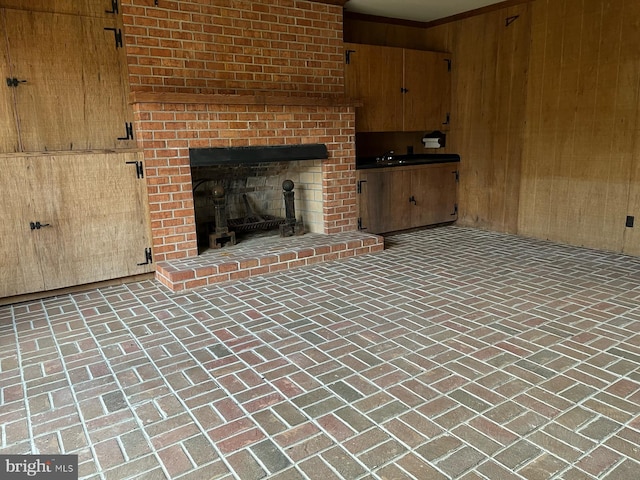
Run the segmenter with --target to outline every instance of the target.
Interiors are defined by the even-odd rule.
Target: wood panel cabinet
[[[356,109],[356,131],[361,132],[448,130],[451,101],[451,57],[448,53],[413,50],[380,46],[346,43],[345,48],[345,89],[348,96],[362,100],[363,106]]]
[[[359,216],[361,229],[371,233],[384,233],[431,225],[451,222],[457,220],[457,191],[458,163],[439,163],[426,165],[359,170],[357,174]]]
[[[0,39],[4,54],[0,66],[7,81],[13,81],[13,85],[5,84],[0,102],[4,107],[1,123],[4,132],[0,138],[0,152],[33,152],[133,148],[132,111],[127,98],[128,87],[125,56],[121,38],[122,34],[118,21],[114,18],[98,18],[64,14],[5,9],[0,12],[4,18],[0,26]]]
[[[0,159],[0,167],[3,173],[3,220],[0,224],[0,247],[3,254],[0,258],[0,297],[43,291],[150,272],[153,266],[145,257],[151,246],[145,179],[136,174],[142,160],[140,153],[113,153],[94,155],[66,155],[6,157]]]

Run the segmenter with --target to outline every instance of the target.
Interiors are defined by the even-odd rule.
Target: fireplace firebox
[[[321,161],[328,158],[326,144],[302,144],[209,148],[194,148],[189,151],[199,252],[234,244],[249,236],[270,231],[284,235],[301,234],[306,228],[312,232],[322,232],[322,211],[321,196],[322,186]],[[289,218],[294,210],[300,216],[295,219]],[[287,205],[290,212],[287,216]]]

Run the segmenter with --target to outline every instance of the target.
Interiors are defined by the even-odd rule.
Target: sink
[[[383,166],[393,166],[397,165],[406,164],[410,162],[407,160],[398,159],[392,158],[393,159],[381,160],[376,160],[376,165]]]
[[[381,157],[376,158],[376,164],[382,166],[391,166],[407,164],[424,163],[424,161],[431,159],[430,154],[413,154],[411,155],[394,155],[390,158],[386,159],[379,158]]]
[[[367,157],[357,159],[357,169],[368,168],[381,168],[385,167],[418,165],[432,163],[455,162],[460,162],[460,157],[456,154],[447,154],[417,153],[419,154],[396,155],[392,155],[391,158],[375,157]]]

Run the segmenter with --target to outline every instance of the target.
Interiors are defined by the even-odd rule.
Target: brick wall
[[[262,92],[303,95],[328,94],[342,94],[344,89],[342,58],[342,6],[299,0],[158,0],[158,6],[151,0],[122,0],[123,17],[131,87],[132,91],[153,91],[232,94]]]
[[[197,256],[197,241],[188,149],[201,147],[322,143],[327,145],[329,159],[322,162],[324,233],[329,234],[355,230],[357,226],[355,191],[355,109],[342,99],[344,92],[342,32],[342,7],[304,0],[221,0],[158,1],[157,8],[152,0],[122,0],[122,10],[131,89],[133,93],[136,137],[144,152],[148,186],[154,254],[157,261]],[[302,98],[302,102],[291,102],[291,97]],[[175,93],[185,100],[177,102]],[[226,105],[223,98],[232,99]]]

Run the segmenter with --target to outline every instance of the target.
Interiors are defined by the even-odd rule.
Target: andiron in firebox
[[[220,248],[228,244],[231,245],[236,245],[236,236],[235,232],[228,229],[227,222],[227,216],[225,194],[225,189],[221,186],[215,186],[212,192],[214,208],[215,222],[215,231],[209,234],[209,244],[210,248]]]
[[[298,221],[295,215],[295,209],[294,194],[293,190],[294,186],[294,182],[287,179],[282,184],[285,207],[285,213],[286,217],[284,223],[280,225],[280,236],[285,237],[304,234],[304,225],[302,220]]]

